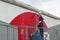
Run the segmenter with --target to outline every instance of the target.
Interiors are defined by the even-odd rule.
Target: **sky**
[[[60,0],[18,0],[21,1],[32,6],[37,8],[41,10],[43,10],[56,16],[60,17]]]

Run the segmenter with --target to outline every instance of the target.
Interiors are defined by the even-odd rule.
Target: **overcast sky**
[[[60,17],[60,0],[19,0],[21,1],[28,4],[33,6],[41,10],[43,10],[47,12],[57,16]]]

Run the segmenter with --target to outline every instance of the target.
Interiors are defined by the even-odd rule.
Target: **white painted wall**
[[[5,22],[10,23],[11,20],[15,17],[21,13],[31,11],[17,6],[15,6],[10,4],[0,1],[0,20]],[[54,26],[58,24],[60,24],[60,20],[56,20],[52,18],[48,17],[44,15],[42,15],[44,18],[46,22],[48,27],[50,27]],[[31,12],[33,12],[32,10]]]
[[[44,15],[42,15],[45,20],[46,23],[48,27],[50,27],[60,24],[60,20],[58,20],[48,17]]]
[[[24,12],[27,12],[31,10],[29,10],[0,1],[0,20],[7,22],[7,23],[10,23],[11,20],[18,15]],[[32,12],[32,11],[31,12]]]

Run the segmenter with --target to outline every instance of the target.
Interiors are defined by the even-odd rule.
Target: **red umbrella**
[[[18,40],[25,40],[26,38],[26,27],[28,27],[28,34],[29,36],[32,31],[32,35],[35,31],[35,30],[36,27],[39,22],[39,18],[36,13],[32,12],[25,12],[23,13],[22,13],[17,16],[12,20],[10,24],[14,25],[18,27]],[[35,27],[35,28],[29,28],[31,27]],[[25,27],[23,28],[20,27]]]

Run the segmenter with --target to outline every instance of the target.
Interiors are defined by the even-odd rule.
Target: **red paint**
[[[31,32],[34,34],[35,28],[33,28],[31,29],[31,28],[29,28],[29,27],[36,27],[36,25],[39,23],[39,18],[36,13],[33,13],[33,12],[25,12],[21,14],[14,18],[11,22],[10,24],[14,25],[18,27],[18,40],[26,40],[26,28],[25,28],[27,26],[28,27],[28,35],[30,35]],[[45,26],[44,28],[46,28],[46,24],[44,24]],[[21,27],[24,27],[24,28],[21,28]],[[23,29],[23,31],[20,30]],[[44,23],[46,23],[44,22]]]

